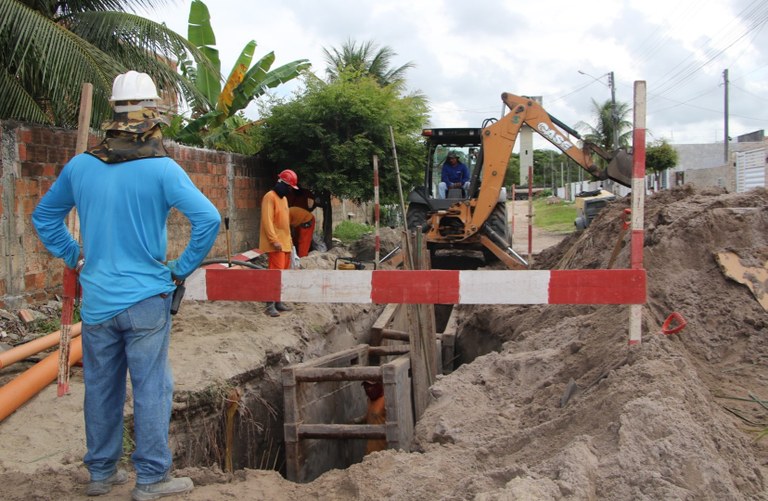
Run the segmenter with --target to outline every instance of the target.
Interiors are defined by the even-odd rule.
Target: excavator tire
[[[506,244],[510,245],[509,225],[508,221],[507,206],[505,202],[499,202],[494,208],[488,219],[487,223],[493,231],[502,236]],[[498,257],[486,248],[483,248],[483,253],[486,264],[489,264],[498,261]]]
[[[417,226],[424,228],[427,222],[427,217],[428,209],[425,205],[416,203],[410,203],[406,213],[406,219],[408,230],[411,231],[415,230]]]

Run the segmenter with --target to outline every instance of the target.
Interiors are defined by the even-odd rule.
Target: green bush
[[[343,221],[334,229],[333,236],[346,244],[357,241],[365,235],[373,232],[373,227],[366,224],[349,221]]]

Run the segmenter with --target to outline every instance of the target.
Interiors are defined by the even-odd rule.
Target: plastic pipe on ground
[[[45,387],[57,379],[58,369],[58,359],[59,355],[57,350],[7,384],[0,388],[0,421],[3,420]],[[82,358],[82,337],[77,337],[70,342],[69,365],[71,366]]]
[[[60,339],[61,331],[57,331],[48,335],[43,336],[0,353],[0,369],[4,368],[14,363],[27,358],[42,351],[52,347],[58,344]],[[70,334],[71,338],[75,338],[81,334],[81,321],[71,326]]]

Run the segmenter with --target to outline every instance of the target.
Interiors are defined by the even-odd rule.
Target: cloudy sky
[[[573,127],[580,121],[594,123],[592,100],[603,102],[611,97],[608,74],[614,71],[617,101],[632,104],[634,81],[646,80],[648,93],[647,122],[649,140],[664,138],[673,143],[699,143],[722,142],[724,135],[724,69],[729,71],[729,133],[732,137],[768,127],[768,4],[767,0],[556,0],[533,2],[506,0],[389,0],[385,1],[317,0],[207,0],[224,72],[228,73],[246,42],[257,40],[256,59],[273,50],[276,55],[275,67],[297,59],[309,59],[316,74],[325,77],[324,48],[339,48],[346,40],[369,41],[395,50],[394,67],[411,62],[416,66],[406,74],[410,90],[419,90],[429,98],[432,126],[480,127],[484,118],[498,118],[502,110],[501,93],[542,96],[546,111]],[[155,11],[151,16],[186,36],[190,0],[171,0],[170,6]],[[258,113],[251,106],[249,116]]]

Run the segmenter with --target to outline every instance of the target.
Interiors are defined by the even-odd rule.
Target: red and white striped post
[[[375,229],[374,252],[374,261],[377,267],[379,265],[380,255],[380,215],[379,192],[379,182],[378,159],[378,155],[373,155],[373,176],[374,198],[374,223]]]
[[[631,236],[630,244],[630,269],[635,270],[643,270],[644,217],[646,140],[646,81],[635,81],[634,86],[634,115],[633,148],[632,197]],[[642,304],[630,304],[629,345],[639,344],[642,340]]]

